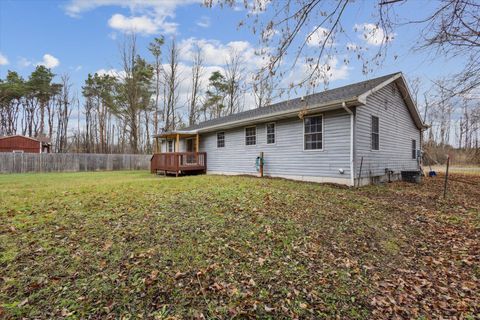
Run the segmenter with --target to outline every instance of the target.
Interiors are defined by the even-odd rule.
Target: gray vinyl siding
[[[323,150],[304,150],[303,121],[299,117],[276,121],[276,131],[275,144],[266,144],[266,123],[257,124],[257,145],[248,147],[245,143],[245,126],[224,130],[225,134],[225,148],[217,148],[216,132],[202,134],[200,141],[200,151],[207,151],[207,172],[218,172],[242,174],[257,174],[255,163],[256,158],[263,150],[265,161],[264,174],[274,176],[285,176],[322,177],[346,179],[350,178],[349,165],[350,121],[348,114],[342,110],[323,113]],[[344,174],[339,173],[340,168],[344,169]]]
[[[358,107],[356,111],[356,124],[355,128],[356,142],[354,146],[355,149],[356,177],[358,176],[360,164],[363,156],[362,177],[371,176],[379,176],[385,174],[385,167],[397,173],[402,170],[414,170],[418,169],[418,165],[417,161],[412,159],[411,143],[412,139],[416,139],[417,149],[420,148],[420,131],[416,126],[406,105],[396,85],[393,83],[368,96],[366,106]],[[371,150],[371,116],[375,116],[379,118],[379,150]]]

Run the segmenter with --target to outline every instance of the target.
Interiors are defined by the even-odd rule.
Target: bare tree
[[[167,66],[164,74],[165,80],[165,116],[164,115],[165,123],[165,130],[174,130],[176,127],[176,118],[175,120],[177,106],[179,97],[178,91],[180,82],[179,79],[179,69],[178,65],[179,53],[176,43],[173,38],[169,47],[168,55],[167,60]]]
[[[230,50],[227,60],[225,64],[225,79],[226,106],[227,114],[232,114],[241,111],[241,105],[240,105],[242,93],[242,89],[241,87],[243,83],[245,71],[244,62],[242,57],[238,51],[234,50]]]
[[[188,114],[188,122],[190,126],[196,123],[199,117],[200,108],[200,104],[199,102],[202,84],[201,80],[204,73],[203,58],[201,50],[198,46],[194,49],[194,54],[192,67],[191,90],[188,100],[189,109]]]
[[[250,27],[252,32],[258,35],[263,48],[259,53],[267,57],[266,71],[268,75],[280,77],[287,71],[280,66],[287,63],[292,70],[300,60],[309,67],[306,76],[293,85],[314,85],[330,75],[332,67],[332,57],[339,54],[342,49],[363,62],[362,72],[367,73],[373,70],[374,66],[380,65],[387,53],[388,45],[397,28],[406,24],[414,24],[421,32],[420,38],[411,41],[416,49],[438,50],[442,57],[465,57],[462,70],[454,75],[455,81],[450,82],[447,89],[450,95],[465,93],[480,85],[480,6],[476,0],[446,0],[436,2],[437,6],[432,9],[427,7],[421,13],[425,18],[412,20],[407,16],[401,16],[394,9],[403,5],[403,12],[408,12],[405,7],[417,0],[378,0],[367,3],[378,12],[374,23],[361,30],[365,38],[373,37],[381,39],[375,54],[366,56],[361,47],[349,45],[351,39],[346,29],[341,26],[348,17],[345,13],[356,4],[364,2],[345,0],[330,1],[310,0],[292,0],[278,1],[256,0],[244,2],[247,14],[244,20],[240,21],[238,25]],[[214,3],[233,7],[239,4],[235,0],[204,0],[204,4],[211,7]],[[313,53],[309,50],[309,45],[315,45],[316,49]],[[288,55],[294,58],[290,62],[284,58]],[[343,63],[348,64],[350,59],[346,58]],[[268,7],[268,16],[264,15]]]
[[[466,93],[480,86],[480,5],[477,1],[467,0],[445,0],[439,3],[439,7],[435,11],[428,14],[426,18],[410,22],[423,25],[422,35],[423,40],[417,49],[434,49],[444,57],[450,58],[462,56],[466,59],[462,70],[453,75],[454,82],[450,81],[446,88],[448,88],[450,95],[457,95]]]
[[[268,105],[272,102],[272,97],[274,86],[274,82],[273,77],[268,77],[260,75],[254,79],[253,86],[253,92],[255,100],[255,104],[257,108],[264,107]]]
[[[135,34],[130,34],[124,43],[121,53],[122,68],[123,76],[117,87],[117,91],[116,102],[113,110],[116,116],[122,119],[128,130],[129,136],[130,151],[136,154],[139,150],[140,118],[142,112],[151,105],[151,83],[153,76],[153,67],[138,55]]]
[[[66,152],[68,144],[68,129],[69,121],[72,111],[72,104],[74,103],[75,99],[71,92],[72,86],[69,74],[65,74],[61,76],[61,91],[59,96],[56,116],[57,120],[56,133],[55,144],[55,148],[57,152]]]
[[[164,110],[160,110],[159,103],[159,99],[161,90],[162,80],[162,74],[163,70],[161,58],[162,51],[161,50],[164,43],[164,38],[163,36],[159,38],[155,38],[149,45],[149,50],[154,57],[154,76],[155,80],[154,97],[154,117],[153,121],[154,129],[154,134],[159,134],[159,115],[164,115]]]

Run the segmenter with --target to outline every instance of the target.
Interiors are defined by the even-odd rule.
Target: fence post
[[[449,168],[450,158],[451,157],[447,156],[446,172],[445,176],[444,189],[444,199],[445,199],[447,195],[447,190],[448,180]]]

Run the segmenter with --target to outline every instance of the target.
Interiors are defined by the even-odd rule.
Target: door
[[[193,138],[190,138],[186,139],[186,151],[189,152],[195,152],[194,147],[194,140]],[[195,155],[191,154],[190,154],[188,155],[187,156],[187,164],[195,164],[196,162]]]

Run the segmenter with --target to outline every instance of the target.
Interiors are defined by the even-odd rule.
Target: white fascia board
[[[165,132],[158,134],[157,134],[152,137],[156,138],[156,137],[160,138],[166,136],[164,135],[179,134],[191,134],[193,135],[198,133],[198,130],[176,130],[174,131]]]
[[[372,94],[381,89],[387,85],[398,79],[402,77],[402,74],[400,73],[397,74],[391,77],[385,81],[381,83],[375,87],[358,96],[358,101],[362,103],[362,104],[366,104],[367,97]]]
[[[402,74],[398,73],[387,80],[381,83],[372,89],[357,97],[359,102],[365,105],[367,101],[367,97],[388,85],[400,79],[402,83],[402,87],[404,87],[406,91],[405,94],[401,93],[404,100],[412,116],[417,127],[421,130],[428,128],[421,119],[419,111],[411,97],[411,93],[407,84]]]
[[[305,109],[304,107],[291,110],[278,112],[269,114],[261,117],[244,119],[240,120],[223,123],[203,128],[197,129],[198,133],[203,133],[218,130],[231,128],[246,125],[252,125],[258,123],[268,122],[286,118],[290,118],[293,117]],[[354,99],[340,100],[333,101],[326,104],[319,104],[314,106],[308,107],[306,109],[306,115],[315,113],[320,112],[334,110],[342,108],[342,103],[352,106],[358,105],[358,101],[355,97]]]

